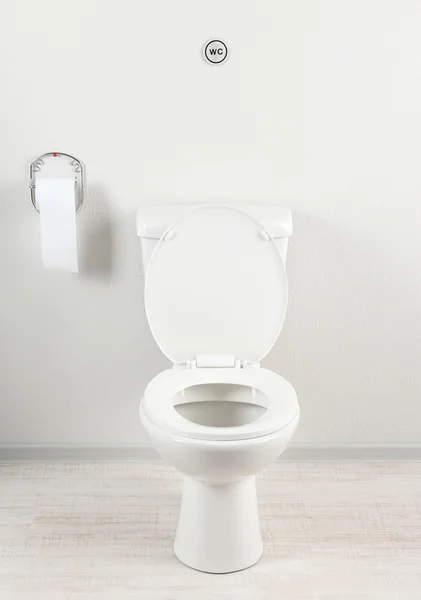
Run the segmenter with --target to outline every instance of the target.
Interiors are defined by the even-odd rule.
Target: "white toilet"
[[[270,351],[282,328],[287,306],[287,280],[285,266],[288,238],[293,233],[290,209],[269,205],[237,205],[233,207],[181,205],[142,207],[137,214],[137,231],[142,240],[143,259],[146,273],[145,304],[149,325],[158,345],[174,365],[153,379],[147,387],[140,405],[141,421],[151,441],[162,457],[185,475],[185,482],[174,550],[180,561],[193,568],[210,573],[226,573],[247,568],[259,560],[263,550],[260,532],[254,475],[276,460],[287,446],[299,422],[299,406],[294,388],[279,375],[260,367],[259,362]]]

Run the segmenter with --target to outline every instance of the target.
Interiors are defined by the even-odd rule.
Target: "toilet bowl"
[[[148,264],[145,287],[145,306],[150,327],[158,344],[173,363],[173,368],[163,371],[148,384],[140,405],[140,418],[150,440],[161,456],[184,475],[185,479],[180,516],[174,543],[175,555],[187,566],[211,573],[225,573],[245,569],[258,561],[262,553],[255,483],[255,475],[278,458],[290,441],[299,421],[299,407],[295,390],[284,378],[260,366],[260,361],[271,348],[282,327],[287,305],[287,283],[284,262],[271,237],[261,224],[242,211],[225,207],[207,207],[192,211],[175,223],[162,235]]]

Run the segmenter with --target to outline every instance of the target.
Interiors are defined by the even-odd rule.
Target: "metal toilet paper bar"
[[[30,184],[31,200],[35,209],[39,212],[36,202],[36,196],[35,192],[36,182],[36,173],[40,173],[41,171],[48,172],[51,177],[57,176],[58,174],[62,177],[65,175],[67,170],[75,174],[76,196],[76,212],[78,212],[83,205],[84,187],[84,168],[83,163],[73,156],[62,152],[48,152],[34,159],[30,165]]]

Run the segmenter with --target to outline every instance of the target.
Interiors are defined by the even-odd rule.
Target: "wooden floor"
[[[308,599],[337,600],[421,600],[421,463],[355,463],[319,464],[278,462],[262,474],[258,481],[265,552],[260,562],[250,569],[229,575],[209,575],[192,570],[179,563],[172,553],[172,543],[180,501],[181,482],[177,474],[161,464],[0,464],[0,600],[91,600],[95,599],[190,600],[240,599],[245,600],[299,600]]]

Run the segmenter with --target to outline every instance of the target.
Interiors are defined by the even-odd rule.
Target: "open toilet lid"
[[[222,207],[204,207],[193,211],[171,226],[158,243],[147,268],[145,290],[145,306],[150,328],[161,350],[174,364],[194,360],[199,355],[231,355],[237,360],[258,362],[270,351],[282,328],[287,306],[287,278],[283,262],[273,241],[263,230],[262,225],[244,213],[232,208]]]

